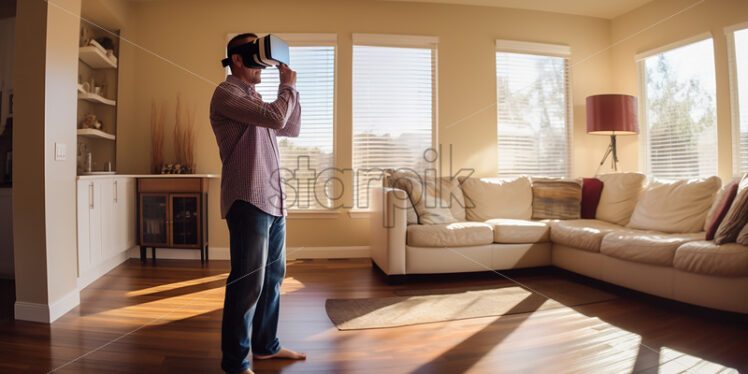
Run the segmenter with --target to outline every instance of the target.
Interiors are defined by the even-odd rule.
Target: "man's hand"
[[[291,69],[291,68],[284,64],[279,64],[278,66],[280,78],[280,84],[289,84],[295,86],[296,82],[296,72]]]

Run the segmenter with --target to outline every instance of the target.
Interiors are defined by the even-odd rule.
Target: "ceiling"
[[[654,0],[382,0],[386,1],[433,3],[464,5],[498,7],[544,11],[602,18],[611,19],[626,13]]]

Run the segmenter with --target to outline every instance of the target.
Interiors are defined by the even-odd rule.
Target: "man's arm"
[[[276,136],[294,137],[298,137],[300,132],[301,118],[301,108],[299,100],[299,95],[298,91],[293,90],[295,91],[295,104],[290,116],[286,122],[286,126],[280,129],[276,130]],[[279,90],[281,89],[283,85],[279,86]]]
[[[297,104],[298,92],[290,85],[281,85],[279,88],[278,97],[274,102],[270,103],[263,102],[261,98],[248,95],[233,87],[226,84],[221,84],[215,91],[212,103],[215,112],[233,120],[248,125],[253,125],[277,129],[283,129],[286,125],[288,120]]]

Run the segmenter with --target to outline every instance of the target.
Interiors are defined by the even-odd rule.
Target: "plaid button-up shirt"
[[[237,200],[247,201],[266,213],[276,216],[282,216],[286,214],[283,185],[281,181],[277,136],[297,137],[300,130],[300,115],[299,94],[292,85],[282,83],[279,87],[277,100],[271,103],[265,103],[253,86],[230,74],[215,90],[210,104],[210,121],[217,141],[222,162],[221,193],[221,215],[225,218],[232,204]]]

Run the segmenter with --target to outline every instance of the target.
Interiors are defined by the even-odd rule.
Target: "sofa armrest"
[[[400,189],[385,187],[373,187],[370,191],[371,200],[370,213],[370,232],[371,254],[372,260],[388,275],[398,275],[405,274],[405,250],[407,226],[407,211],[408,197],[406,192]]]

